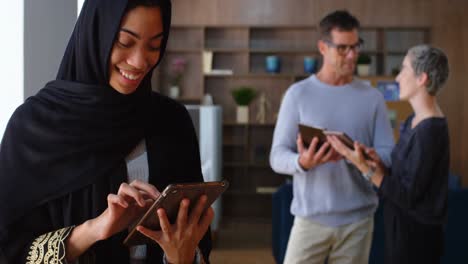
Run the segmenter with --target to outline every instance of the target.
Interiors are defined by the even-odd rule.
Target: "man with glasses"
[[[335,11],[323,18],[319,24],[320,37],[318,48],[323,58],[322,67],[318,73],[294,84],[287,91],[282,102],[274,134],[270,160],[273,170],[280,173],[293,175],[293,200],[291,206],[291,212],[295,217],[289,240],[284,263],[323,263],[327,258],[329,263],[368,263],[373,229],[373,215],[378,204],[378,199],[371,183],[367,180],[372,175],[363,175],[352,165],[340,157],[328,143],[319,145],[318,138],[313,139],[308,147],[304,146],[298,130],[298,124],[302,124],[345,132],[353,139],[366,145],[374,147],[386,164],[390,165],[390,155],[394,142],[383,96],[375,89],[365,82],[354,77],[356,62],[363,42],[359,37],[359,21],[346,11]]]

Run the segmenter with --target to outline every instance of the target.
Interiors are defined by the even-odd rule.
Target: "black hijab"
[[[84,4],[62,60],[56,80],[49,83],[34,96],[29,98],[13,114],[8,124],[2,141],[0,153],[0,228],[4,228],[33,208],[75,190],[79,189],[96,181],[125,164],[125,156],[144,138],[147,129],[144,124],[151,118],[148,114],[151,90],[150,80],[154,67],[147,75],[135,92],[130,95],[122,95],[109,86],[109,58],[123,16],[130,0],[87,0]],[[171,14],[171,0],[151,0],[157,3],[161,9],[163,19],[164,37],[162,42],[160,61],[164,53],[169,33]]]

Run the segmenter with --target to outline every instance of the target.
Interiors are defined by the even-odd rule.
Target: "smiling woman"
[[[159,7],[152,7],[148,8],[140,6],[131,10],[124,16],[117,39],[112,49],[110,64],[110,85],[119,92],[123,94],[129,94],[135,91],[145,75],[152,69],[159,59],[160,55],[160,48],[163,36],[163,30],[161,22],[161,11]]]
[[[127,248],[122,243],[129,227],[169,183],[203,182],[197,139],[190,117],[184,106],[151,90],[151,75],[163,56],[168,38],[171,19],[171,0],[87,0],[84,4],[62,60],[57,77],[17,109],[9,121],[1,146],[0,157],[0,263],[61,263],[77,260],[81,263],[164,263],[187,263],[208,261],[211,248],[209,225],[213,218],[213,209],[202,210],[206,199],[202,197],[189,214],[187,199],[181,202],[176,224],[170,225],[163,209],[156,215],[161,223],[166,223],[163,231],[145,232],[155,242],[139,248]]]

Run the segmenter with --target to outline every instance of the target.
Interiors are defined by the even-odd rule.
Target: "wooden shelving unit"
[[[223,156],[224,162],[223,177],[231,181],[231,186],[227,192],[227,203],[247,194],[249,205],[262,207],[266,210],[259,210],[257,215],[248,215],[257,212],[247,210],[242,214],[241,207],[226,214],[240,216],[263,216],[271,205],[265,204],[265,194],[256,193],[259,187],[275,187],[283,183],[285,178],[273,172],[269,166],[268,159],[274,126],[283,94],[290,85],[309,76],[303,69],[303,57],[311,56],[321,60],[316,45],[318,37],[317,29],[312,26],[207,26],[179,26],[172,27],[167,54],[153,79],[154,87],[160,87],[160,92],[167,93],[168,83],[168,67],[173,58],[182,57],[188,62],[181,87],[181,102],[197,103],[207,93],[211,94],[215,103],[223,106]],[[392,69],[399,67],[408,48],[417,44],[430,42],[430,29],[422,27],[400,28],[366,27],[361,30],[361,36],[365,42],[362,52],[370,55],[372,59],[371,76],[359,77],[368,80],[374,87],[380,81],[390,81],[395,79],[391,75]],[[265,93],[270,104],[266,124],[258,124],[256,117],[259,103],[255,99],[250,106],[251,124],[235,124],[236,106],[230,92],[234,88],[242,85],[247,85],[255,88],[259,94]],[[397,112],[397,118],[393,133],[398,137],[399,125],[411,111],[411,107],[405,102],[388,102],[388,108]],[[203,54],[206,50],[212,52],[212,69],[232,69],[232,74],[226,75],[203,73]],[[277,55],[281,61],[281,73],[273,74],[265,72],[265,58],[270,55]]]

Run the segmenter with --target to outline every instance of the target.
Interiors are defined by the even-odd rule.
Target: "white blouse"
[[[149,176],[149,171],[145,140],[143,139],[135,148],[126,158],[128,177],[128,184],[135,180],[139,180],[143,182],[148,182]],[[139,245],[130,247],[130,263],[133,264],[141,263],[141,261],[146,259],[147,247],[146,245]]]

